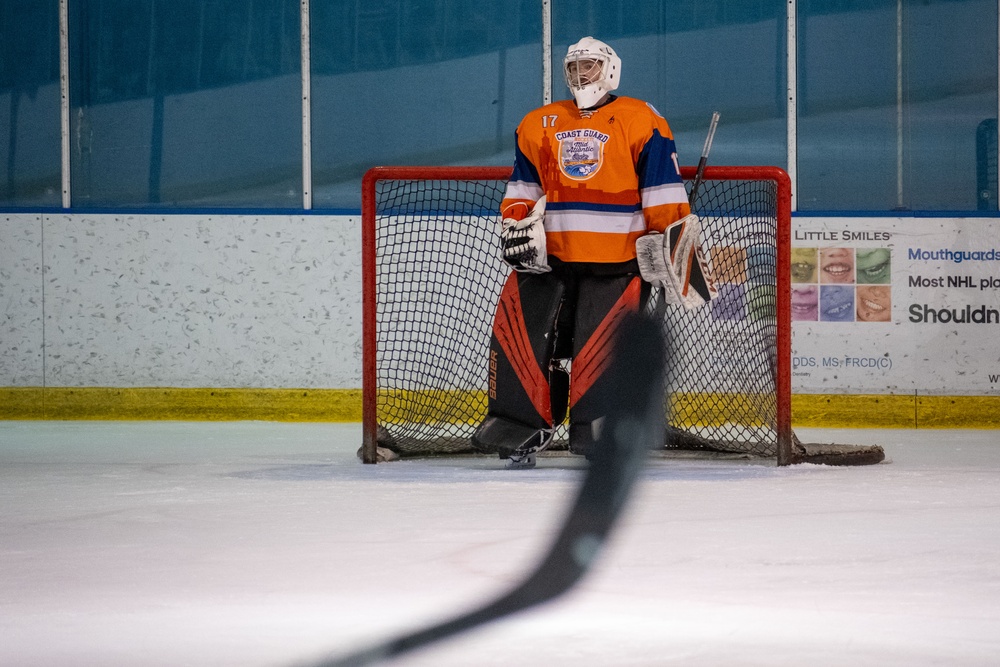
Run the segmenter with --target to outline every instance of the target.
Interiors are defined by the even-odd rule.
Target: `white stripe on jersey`
[[[685,189],[683,183],[671,183],[642,189],[641,194],[643,208],[667,204],[677,204],[688,203],[688,197]]]
[[[560,232],[597,232],[602,233],[625,234],[632,232],[641,232],[646,230],[645,220],[641,211],[629,213],[620,213],[589,211],[584,210],[550,211],[545,213],[545,231]]]
[[[510,199],[526,199],[536,201],[545,193],[539,184],[521,181],[509,181],[506,188],[505,198]]]

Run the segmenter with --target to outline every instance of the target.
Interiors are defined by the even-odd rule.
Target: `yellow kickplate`
[[[933,396],[899,395],[792,395],[793,424],[798,427],[857,428],[952,428],[985,429],[1000,428],[1000,396]]]
[[[361,389],[248,389],[176,388],[88,388],[0,388],[0,419],[43,420],[148,420],[219,421],[236,420],[354,422],[361,420]]]
[[[359,389],[130,388],[64,388],[13,387],[0,389],[0,420],[144,420],[223,421],[251,420],[278,421],[361,422],[362,393]],[[797,427],[857,428],[1000,428],[1000,396],[837,395],[803,394],[792,397],[793,425]],[[485,412],[486,397],[480,392],[456,392],[469,394],[451,419],[467,423],[477,422]],[[437,414],[434,408],[440,401],[454,402],[455,396],[427,393],[418,403],[430,414]],[[419,391],[380,395],[380,403],[412,402]]]

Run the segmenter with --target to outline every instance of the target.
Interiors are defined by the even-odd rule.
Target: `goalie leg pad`
[[[596,437],[593,430],[605,414],[609,400],[606,371],[612,359],[611,352],[621,323],[626,314],[638,312],[641,304],[647,301],[651,285],[633,274],[618,276],[589,276],[580,278],[579,295],[575,316],[574,354],[571,375],[570,400],[570,448],[588,455],[590,444]],[[633,354],[642,355],[643,350],[634,350]],[[578,441],[574,444],[574,432]]]
[[[570,451],[574,454],[581,455],[590,459],[594,450],[593,444],[599,434],[603,420],[600,419],[594,422],[575,422],[570,424],[569,429],[569,443]]]
[[[507,430],[493,431],[493,437],[485,433],[491,419],[500,419],[522,425],[533,433],[553,429],[552,388],[550,381],[550,364],[553,354],[555,325],[565,289],[562,279],[552,274],[513,273],[509,277],[501,293],[495,317],[489,352],[489,380],[487,417],[473,436],[472,444],[477,450],[490,453],[515,450],[526,438]]]
[[[540,429],[503,417],[488,415],[477,429],[472,438],[472,445],[479,452],[492,454],[497,453],[500,459],[508,459],[518,451],[524,458],[529,454],[533,455],[546,447],[551,441],[552,429]]]

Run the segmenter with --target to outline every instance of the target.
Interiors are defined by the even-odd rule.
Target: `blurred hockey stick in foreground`
[[[618,333],[612,365],[608,368],[611,401],[602,431],[595,444],[595,451],[577,496],[553,545],[532,574],[509,592],[484,606],[428,628],[403,635],[344,656],[302,665],[310,667],[354,667],[382,662],[470,629],[554,599],[574,586],[590,568],[625,505],[650,450],[661,447],[664,438],[663,385],[662,373],[665,366],[665,347],[659,327],[652,321],[640,315],[628,315],[622,322]]]

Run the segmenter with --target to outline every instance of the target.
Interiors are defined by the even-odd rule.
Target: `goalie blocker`
[[[701,222],[697,215],[690,214],[667,227],[664,234],[651,233],[639,238],[636,242],[637,261],[643,279],[660,288],[667,304],[682,305],[689,309],[698,307],[714,299],[718,294],[713,275],[700,247]]]
[[[569,415],[569,444],[572,452],[590,456],[606,410],[608,389],[605,374],[620,323],[627,313],[635,313],[648,297],[649,285],[636,274],[596,275],[589,270],[594,265],[568,265],[555,261],[552,272],[537,274],[514,271],[506,280],[496,311],[489,353],[488,414],[471,439],[473,447],[481,452],[498,454],[500,458],[514,460],[548,447],[553,430]]]

